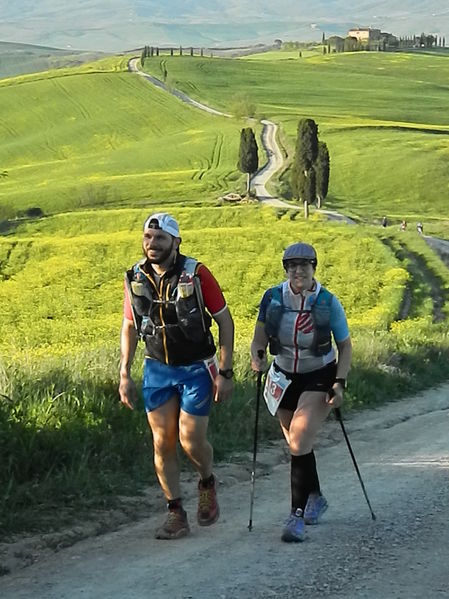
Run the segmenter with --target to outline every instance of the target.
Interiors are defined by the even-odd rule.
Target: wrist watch
[[[347,385],[346,380],[345,378],[335,378],[335,383],[339,383],[342,387],[344,391],[345,390],[347,389]]]
[[[227,369],[219,369],[219,375],[220,375],[227,379],[232,379],[234,374],[233,369],[231,368]]]

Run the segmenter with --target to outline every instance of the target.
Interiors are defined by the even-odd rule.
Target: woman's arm
[[[267,364],[266,350],[268,343],[268,337],[265,332],[264,323],[257,320],[251,345],[251,366],[254,371],[259,372],[266,370]],[[262,352],[262,357],[260,357],[260,352]]]

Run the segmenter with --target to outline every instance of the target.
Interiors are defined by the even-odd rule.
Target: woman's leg
[[[320,490],[315,458],[313,451],[313,446],[316,436],[328,414],[330,409],[325,400],[327,395],[321,392],[307,391],[300,395],[297,409],[293,412],[283,409],[277,410],[282,430],[290,447],[291,457],[291,487],[292,511],[295,512],[298,508],[304,511],[310,492],[319,494]]]

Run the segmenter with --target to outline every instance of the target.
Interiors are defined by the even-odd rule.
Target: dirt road
[[[259,453],[252,533],[247,530],[249,507],[249,473],[239,483],[230,465],[222,465],[215,470],[221,482],[219,494],[222,512],[219,522],[211,528],[199,528],[194,521],[196,502],[192,494],[187,504],[192,530],[190,537],[176,541],[156,541],[151,534],[163,515],[161,510],[144,520],[103,536],[87,539],[0,579],[0,594],[3,599],[123,598],[180,599],[299,597],[306,599],[320,597],[366,599],[432,598],[448,597],[449,577],[448,475],[449,471],[449,384],[419,396],[385,406],[377,410],[357,413],[345,423],[377,520],[372,521],[338,424],[331,419],[326,425],[316,451],[323,489],[331,505],[320,526],[308,527],[308,539],[302,544],[285,544],[280,541],[282,522],[289,509],[289,468],[283,445],[276,443]],[[186,484],[191,493],[196,482]],[[250,469],[250,454],[245,469]]]

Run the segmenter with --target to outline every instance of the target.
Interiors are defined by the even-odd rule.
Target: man
[[[167,501],[168,512],[166,520],[156,531],[156,539],[179,538],[190,533],[187,517],[182,505],[179,467],[176,450],[178,441],[199,474],[199,500],[197,518],[200,526],[212,525],[219,518],[219,508],[216,497],[216,482],[212,472],[213,450],[207,439],[208,422],[212,401],[220,402],[230,398],[233,388],[232,367],[234,328],[233,321],[218,283],[208,269],[194,259],[180,254],[179,247],[181,242],[178,223],[168,213],[156,213],[146,219],[143,230],[143,259],[125,274],[124,315],[121,333],[120,399],[125,406],[133,410],[136,399],[136,387],[130,375],[131,368],[139,336],[145,341],[145,358],[142,393],[148,421],[153,437],[155,471]],[[211,315],[218,325],[220,353],[218,366],[215,356],[216,348],[210,331]]]

